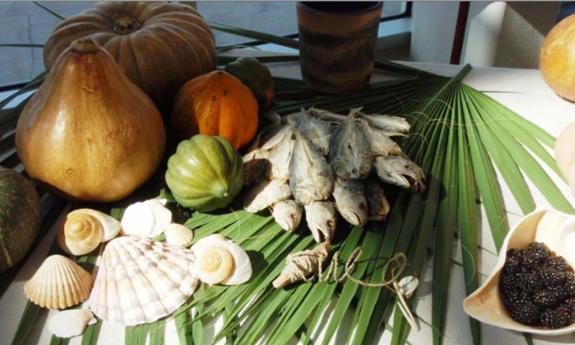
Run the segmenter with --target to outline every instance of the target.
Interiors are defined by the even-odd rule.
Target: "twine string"
[[[404,253],[397,253],[390,258],[384,265],[380,281],[372,282],[353,277],[357,264],[363,252],[362,247],[356,247],[344,264],[343,272],[339,271],[341,251],[335,252],[325,270],[324,269],[324,264],[327,260],[327,250],[323,250],[319,247],[314,249],[295,253],[288,255],[286,269],[281,273],[290,277],[290,282],[299,281],[312,282],[316,280],[319,282],[335,282],[340,283],[347,279],[359,285],[366,287],[379,287],[386,288],[396,295],[399,309],[413,329],[419,329],[419,326],[407,303],[406,298],[401,291],[399,280],[402,276],[408,264],[407,259]]]

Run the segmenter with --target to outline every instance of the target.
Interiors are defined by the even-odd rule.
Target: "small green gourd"
[[[224,137],[203,135],[199,134],[179,143],[176,152],[168,159],[168,167],[165,177],[166,182],[176,200],[180,205],[200,211],[207,212],[227,206],[239,192],[243,185],[243,166],[242,157],[235,151],[230,143]]]
[[[28,252],[36,237],[40,225],[41,215],[41,207],[38,195],[34,187],[30,181],[13,170],[2,167],[0,167],[0,273],[10,268],[20,261]]]
[[[271,105],[274,95],[274,82],[270,70],[263,64],[256,59],[251,57],[241,57],[225,66],[225,70],[237,78],[252,91],[262,109],[268,109]]]

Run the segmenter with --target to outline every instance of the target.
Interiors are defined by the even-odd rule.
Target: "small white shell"
[[[411,276],[406,276],[399,280],[398,284],[399,288],[399,292],[406,298],[410,298],[413,294],[417,288],[419,284],[419,281],[417,277],[413,276],[409,275]]]
[[[127,207],[121,221],[123,235],[131,235],[141,237],[154,237],[161,234],[172,221],[172,214],[170,210],[165,207],[160,199],[152,199],[141,202],[137,202]]]
[[[61,338],[67,338],[82,335],[86,327],[94,318],[92,312],[86,309],[72,309],[61,311],[51,316],[48,322],[48,330],[54,335]]]
[[[463,307],[466,313],[472,317],[484,323],[511,330],[527,333],[546,335],[559,335],[575,332],[575,324],[560,329],[550,329],[525,325],[517,322],[511,318],[501,300],[499,290],[499,281],[500,273],[505,263],[507,251],[514,248],[524,249],[533,241],[541,242],[558,255],[563,257],[571,267],[575,267],[575,255],[573,254],[575,246],[575,217],[553,210],[539,210],[525,216],[517,226],[509,231],[501,249],[498,262],[485,283],[463,301]]]
[[[192,241],[193,237],[193,232],[189,228],[185,226],[180,224],[172,223],[167,226],[164,232],[165,232],[166,242],[173,245],[186,246]]]
[[[230,240],[219,234],[215,234],[206,237],[195,243],[191,248],[196,257],[195,268],[199,279],[209,284],[215,284],[220,283],[226,285],[236,285],[244,283],[249,280],[252,274],[252,269],[249,257],[243,249]],[[228,261],[230,257],[234,260],[230,266]],[[210,272],[206,271],[205,266],[210,266]],[[214,270],[219,271],[214,275]],[[209,256],[217,256],[215,257],[207,257]]]

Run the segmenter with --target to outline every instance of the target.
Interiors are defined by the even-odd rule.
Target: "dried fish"
[[[335,182],[333,196],[335,200],[335,206],[342,217],[351,224],[357,226],[363,226],[367,222],[368,208],[364,190],[364,186],[361,181],[352,179],[348,180],[343,180],[338,178]]]
[[[329,123],[317,119],[310,115],[308,111],[301,109],[301,112],[288,116],[288,123],[292,124],[309,140],[320,149],[320,150],[326,157],[329,152],[331,129]]]
[[[420,191],[424,189],[424,174],[421,168],[411,161],[408,157],[403,154],[395,156],[376,157],[374,164],[378,175],[382,181],[400,186],[404,188],[411,188],[416,191]]]
[[[329,198],[333,190],[333,177],[331,169],[326,160],[319,150],[306,139],[300,132],[296,130],[296,138],[291,161],[289,167],[290,171],[289,184],[296,201],[304,205],[310,204],[311,202],[319,200],[325,200]]]
[[[378,114],[369,114],[371,115],[366,115],[369,120],[371,125],[376,128],[381,130],[388,136],[403,136],[407,134],[410,130],[411,126],[404,117],[386,115]]]
[[[293,200],[286,200],[273,204],[271,207],[271,211],[272,215],[281,228],[288,231],[294,231],[300,224],[303,211],[303,207],[299,204]]]
[[[368,221],[380,221],[385,219],[390,210],[390,205],[385,195],[383,186],[380,181],[371,178],[366,181],[366,189],[370,192],[366,194],[367,198],[368,208]]]
[[[308,227],[316,241],[331,241],[336,225],[336,209],[348,223],[362,227],[368,220],[384,220],[391,208],[385,195],[383,183],[390,183],[417,191],[424,189],[424,175],[421,169],[402,152],[400,146],[390,137],[406,135],[411,127],[404,117],[375,114],[365,114],[359,109],[353,109],[345,116],[321,109],[311,108],[284,117],[282,126],[274,129],[263,135],[258,148],[244,156],[246,184],[256,183],[247,194],[246,210],[254,213],[268,207],[277,223],[286,230],[293,231],[298,227],[304,210]],[[379,179],[371,171],[375,168]]]
[[[356,120],[358,115],[357,109],[349,114],[347,119],[338,127],[331,140],[330,145],[330,163],[335,175],[340,178],[345,179],[360,179],[367,178],[371,172],[373,161],[373,156],[370,151],[370,145],[368,139],[358,125]]]
[[[367,117],[362,115],[359,121],[359,126],[362,130],[368,140],[371,153],[375,156],[379,156],[398,155],[402,152],[400,146],[394,141],[382,130],[377,128],[370,125],[370,121]]]
[[[409,131],[411,126],[404,117],[379,114],[366,114],[362,113],[362,115],[366,116],[370,122],[371,126],[383,131],[388,137],[399,136],[405,136]],[[318,119],[328,122],[336,124],[342,123],[347,119],[346,115],[338,114],[324,110],[315,108],[311,108],[307,110],[311,115]],[[361,108],[357,110],[361,112]]]
[[[317,242],[321,242],[324,240],[330,243],[336,227],[337,221],[334,204],[330,201],[314,201],[308,205],[304,205],[307,224],[314,238]]]
[[[265,209],[270,206],[278,202],[289,199],[292,195],[291,190],[286,180],[276,180],[265,180],[261,181],[246,193],[246,197],[244,205],[244,208],[249,212],[255,213]]]
[[[282,140],[277,140],[278,136],[274,136],[272,142],[266,142],[262,148],[254,150],[243,157],[244,163],[244,171],[246,174],[247,185],[248,185],[264,177],[267,179],[282,179],[287,180],[289,177],[289,165],[295,140],[292,126],[286,125],[280,131],[281,135],[279,137]]]

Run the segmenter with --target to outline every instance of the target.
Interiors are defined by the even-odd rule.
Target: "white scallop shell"
[[[105,321],[127,325],[134,325],[152,322],[169,315],[187,301],[199,283],[193,269],[194,263],[194,254],[189,250],[149,239],[130,236],[117,238],[109,242],[102,255],[93,289],[89,301],[90,307],[94,314]]]
[[[172,214],[170,210],[165,207],[161,200],[157,199],[150,199],[142,202],[137,202],[128,206],[124,212],[121,222],[123,234],[142,237],[154,237],[161,234],[172,221]]]
[[[94,318],[93,313],[86,309],[72,309],[61,311],[51,316],[48,322],[48,330],[54,335],[61,338],[67,338],[82,335],[86,327]]]
[[[550,250],[563,257],[571,267],[575,267],[575,217],[553,210],[539,210],[525,216],[517,226],[509,231],[501,249],[497,265],[494,269],[485,283],[463,301],[463,307],[465,312],[474,318],[484,323],[507,329],[528,333],[547,335],[559,335],[575,332],[575,324],[559,329],[549,329],[524,325],[513,320],[509,315],[501,300],[498,286],[500,274],[505,262],[507,250],[515,248],[522,249],[527,247],[529,243],[535,241],[544,243]]]
[[[230,253],[234,260],[234,266],[231,275],[227,278],[222,280],[220,284],[229,285],[238,285],[246,282],[251,278],[252,270],[250,259],[246,252],[240,247],[232,241],[219,234],[214,234],[201,239],[192,246],[191,249],[199,260],[205,250],[216,247],[225,249]],[[196,264],[196,273],[202,282],[203,280],[204,272]]]
[[[52,255],[45,259],[34,275],[24,286],[24,290],[26,297],[34,303],[42,307],[50,309],[64,309],[81,303],[87,299],[90,293],[93,281],[92,275],[70,259],[60,255]]]
[[[189,228],[185,226],[180,224],[173,223],[168,225],[164,232],[165,232],[166,242],[173,245],[185,246],[191,243],[193,236],[193,232]]]

